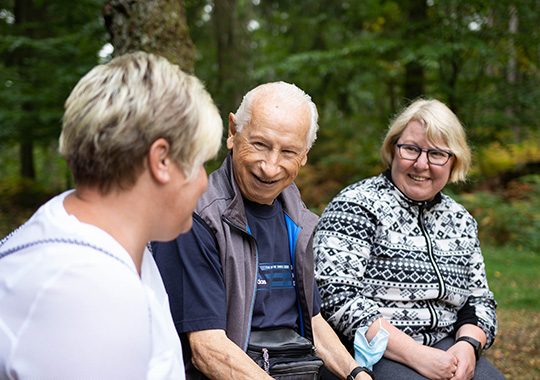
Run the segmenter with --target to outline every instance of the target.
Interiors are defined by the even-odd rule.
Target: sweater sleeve
[[[375,302],[364,296],[364,273],[371,254],[372,239],[375,235],[376,225],[374,217],[355,200],[354,190],[345,190],[336,197],[328,206],[323,213],[316,228],[314,237],[315,273],[322,299],[321,309],[328,322],[348,339],[352,341],[357,328],[368,325],[381,315]]]
[[[476,325],[482,328],[486,334],[487,338],[487,342],[485,348],[489,348],[493,344],[497,331],[497,318],[495,310],[497,305],[492,292],[489,290],[483,257],[478,240],[476,238],[476,242],[469,266],[469,285],[470,295],[467,301],[458,313],[458,318],[454,326],[455,331],[464,324],[471,323]],[[474,226],[476,235],[477,229],[477,224],[475,222],[470,224]]]

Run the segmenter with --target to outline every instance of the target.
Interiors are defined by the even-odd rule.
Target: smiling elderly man
[[[166,286],[177,331],[184,342],[184,354],[188,379],[271,379],[268,369],[264,370],[246,353],[251,338],[261,332],[289,329],[314,343],[318,356],[323,359],[330,376],[335,375],[342,379],[371,379],[366,370],[358,366],[320,313],[320,296],[314,280],[312,233],[318,218],[305,207],[293,182],[302,166],[306,164],[308,152],[316,137],[318,113],[310,97],[296,86],[282,82],[259,85],[246,95],[236,114],[230,114],[227,146],[230,152],[220,168],[210,175],[208,188],[197,205],[193,229],[172,242],[153,244],[154,254]]]

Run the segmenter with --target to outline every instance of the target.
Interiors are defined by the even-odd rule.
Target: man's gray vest
[[[257,249],[255,240],[247,231],[247,222],[242,195],[234,177],[232,166],[232,155],[230,152],[221,167],[210,175],[208,188],[199,201],[195,211],[213,231],[219,251],[226,291],[227,337],[245,351],[247,347],[251,325],[252,312],[257,285]],[[311,319],[313,311],[314,281],[314,263],[312,245],[314,228],[318,218],[315,214],[309,211],[301,200],[299,191],[293,183],[278,196],[288,220],[288,227],[296,225],[295,241],[293,268],[294,266],[301,318],[301,329],[304,336],[312,341]]]

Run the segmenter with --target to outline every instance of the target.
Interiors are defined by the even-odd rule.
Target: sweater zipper
[[[439,292],[437,298],[441,299],[446,292],[446,287],[441,275],[440,270],[437,264],[434,256],[432,242],[429,236],[426,228],[425,223],[424,215],[425,205],[421,205],[419,209],[419,213],[418,218],[421,229],[426,241],[428,254],[429,259],[434,270],[436,274],[439,286]],[[434,329],[438,324],[438,318],[434,307],[430,301],[427,301],[428,308],[432,317],[432,321],[431,328]]]
[[[249,342],[251,327],[251,323],[252,323],[255,300],[257,288],[257,279],[259,267],[259,256],[257,243],[255,239],[251,233],[234,224],[226,218],[222,217],[224,221],[232,227],[248,235],[254,240],[256,249],[256,272],[254,284],[252,294],[252,300],[250,308],[247,337],[243,349],[246,353]]]

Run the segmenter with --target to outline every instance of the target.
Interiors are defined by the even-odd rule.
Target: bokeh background
[[[260,83],[279,80],[295,83],[313,97],[320,114],[320,133],[297,180],[306,204],[318,214],[344,186],[383,171],[378,151],[389,122],[399,109],[417,97],[436,98],[446,103],[464,123],[474,153],[473,167],[467,182],[446,187],[445,192],[464,204],[478,221],[490,285],[499,303],[500,333],[494,347],[485,354],[511,379],[540,379],[540,173],[540,0],[348,0],[76,0],[0,0],[0,239],[26,220],[40,204],[59,192],[73,187],[72,176],[57,151],[64,101],[77,81],[92,67],[124,52],[139,49],[163,55],[203,80],[221,112],[226,129],[228,113],[236,111],[244,93]],[[208,164],[209,173],[217,167],[226,153],[224,148],[216,159]]]

